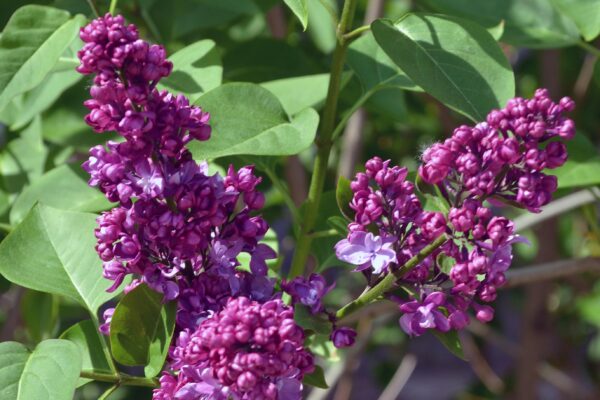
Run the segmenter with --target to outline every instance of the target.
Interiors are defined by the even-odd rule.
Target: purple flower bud
[[[340,348],[351,347],[355,343],[355,339],[357,334],[355,330],[347,327],[340,327],[335,329],[334,329],[330,336],[330,339],[333,343],[336,348]]]

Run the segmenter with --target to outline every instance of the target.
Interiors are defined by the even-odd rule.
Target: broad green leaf
[[[325,54],[331,53],[334,49],[337,41],[336,34],[336,21],[338,13],[338,8],[336,0],[324,0],[320,1],[308,1],[308,25],[307,32],[313,41],[316,47]]]
[[[187,96],[191,102],[195,101],[200,95],[215,88],[221,84],[223,70],[219,53],[216,49],[214,41],[210,40],[201,40],[190,45],[174,53],[169,59],[173,64],[173,71],[169,76],[162,79],[158,85],[158,89],[165,89],[175,94],[182,94]]]
[[[111,321],[110,334],[111,349],[115,360],[124,365],[133,366],[140,365],[145,366],[145,375],[151,377],[158,374],[161,370],[165,361],[173,333],[175,324],[176,302],[163,303],[163,294],[154,291],[145,285],[140,285],[125,295],[116,307]]]
[[[515,1],[497,0],[474,1],[470,0],[424,0],[433,10],[446,14],[453,15],[473,20],[488,28],[497,26],[501,21],[505,21],[504,33],[501,38],[502,41],[518,46],[537,48],[553,48],[574,45],[579,39],[579,34],[575,23],[566,16],[558,12],[551,0],[521,0]]]
[[[341,212],[344,216],[350,220],[354,220],[354,210],[350,209],[350,204],[353,198],[353,192],[350,187],[350,180],[342,176],[340,176],[337,183],[336,190],[336,201],[339,208]]]
[[[329,79],[329,74],[318,74],[314,75],[282,79],[261,83],[260,86],[267,89],[276,96],[285,110],[290,115],[295,115],[307,108],[320,108],[326,97],[328,89]]]
[[[95,212],[108,209],[111,204],[97,188],[90,187],[87,183],[88,176],[79,166],[67,165],[62,165],[46,173],[22,191],[16,199],[10,212],[10,222],[14,225],[20,222],[34,205],[39,202],[52,207],[67,210],[89,212]]]
[[[35,5],[28,5],[16,10],[4,29],[0,38],[0,111],[16,96],[32,89],[41,83],[57,62],[59,58],[71,43],[78,33],[79,29],[85,21],[83,16],[70,17],[69,13],[54,8]]]
[[[306,109],[289,120],[282,106],[275,96],[266,89],[254,84],[244,83],[230,83],[219,87],[203,95],[196,103],[211,114],[212,138],[208,141],[195,143],[191,143],[189,148],[196,159],[210,159],[230,155],[242,154],[261,155],[287,155],[296,154],[310,146],[314,139],[318,123],[318,114],[312,109]]]
[[[25,287],[40,291],[61,295],[77,302],[88,309],[95,317],[99,307],[118,293],[107,293],[106,289],[111,286],[111,282],[102,277],[102,264],[95,250],[96,240],[94,234],[97,216],[93,214],[61,210],[42,205],[36,205],[26,217],[0,244],[0,273],[12,282]]]
[[[270,38],[260,38],[248,42],[244,42],[228,50],[223,56],[224,74],[224,79],[228,81],[260,83],[285,78],[317,74],[323,72],[322,66],[318,65],[315,61],[307,56],[300,47],[291,45],[283,41]]]
[[[566,163],[562,166],[554,170],[548,171],[549,174],[555,175],[558,179],[558,187],[561,189],[579,187],[586,187],[600,185],[600,154],[595,147],[583,134],[578,132],[572,140],[566,143],[569,156]]]
[[[42,129],[40,117],[36,117],[24,130],[20,132],[20,137],[10,141],[6,147],[0,154],[0,170],[5,187],[9,193],[15,193],[19,192],[28,184],[34,181],[42,175],[46,161],[48,151],[45,146],[42,140]]]
[[[315,369],[311,374],[305,375],[303,379],[303,383],[307,385],[323,389],[328,389],[329,387],[326,382],[323,369],[319,365],[315,365]]]
[[[22,297],[20,305],[21,310],[21,314],[28,336],[34,344],[52,337],[57,327],[59,308],[59,301],[58,296],[33,290],[27,290]]]
[[[574,21],[583,37],[586,41],[590,41],[596,38],[600,33],[600,1],[596,0],[552,0],[553,3],[559,11]]]
[[[224,25],[237,18],[254,14],[261,10],[250,0],[171,0],[167,1],[161,0],[140,0],[141,13],[146,23],[151,26],[154,35],[159,34],[164,40],[181,38],[194,32]]]
[[[424,14],[409,14],[394,23],[387,20],[377,20],[372,25],[373,33],[377,42],[387,54],[416,84],[451,108],[475,120],[484,120],[486,115],[491,109],[503,106],[514,94],[515,88],[514,75],[506,58],[497,43],[487,31],[476,23],[444,16]]]
[[[306,30],[308,25],[308,0],[284,0],[285,4],[289,7],[296,16],[302,25],[304,30]]]
[[[0,113],[0,121],[9,126],[10,130],[15,131],[20,129],[29,123],[34,117],[48,109],[62,94],[66,90],[77,83],[83,77],[74,68],[80,63],[76,56],[77,51],[83,46],[82,41],[77,37],[71,43],[69,47],[63,54],[54,68],[39,85],[28,91],[13,98],[5,108]],[[82,116],[78,113],[80,120]]]
[[[100,134],[93,132],[91,128],[85,123],[80,113],[72,108],[63,106],[55,108],[44,114],[42,122],[42,135],[45,141],[64,147],[72,146],[77,149],[87,154],[91,146],[102,144],[109,140],[115,140],[116,134],[109,132]]]
[[[6,342],[0,343],[0,398],[4,400],[72,400],[81,368],[81,355],[77,346],[69,341],[57,339],[51,339],[40,343],[33,351],[28,350],[23,344],[15,342]]]
[[[82,370],[103,373],[112,373],[111,368],[102,349],[102,340],[99,335],[98,329],[94,323],[90,320],[85,320],[73,325],[60,335],[60,339],[68,340],[74,343],[79,349],[82,356]],[[78,387],[90,381],[91,380],[80,377]]]
[[[451,331],[444,333],[432,330],[433,335],[453,354],[462,360],[466,360],[462,347],[460,340],[456,331]]]
[[[348,49],[347,62],[358,77],[365,91],[371,90],[378,87],[397,87],[409,90],[421,90],[390,58],[377,43],[371,31],[352,43]]]
[[[313,315],[307,307],[303,305],[296,305],[294,309],[294,319],[298,325],[304,329],[320,334],[329,334],[331,331],[331,322],[328,320],[318,315]]]

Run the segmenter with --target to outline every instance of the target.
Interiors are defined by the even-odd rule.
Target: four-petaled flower
[[[376,236],[369,232],[356,231],[351,233],[348,239],[344,239],[337,243],[335,247],[337,257],[342,261],[359,266],[355,269],[359,271],[372,267],[374,272],[377,274],[381,273],[390,263],[396,262],[396,254],[393,248],[393,244],[396,238],[389,236]]]

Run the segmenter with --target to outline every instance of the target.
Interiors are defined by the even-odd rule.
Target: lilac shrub
[[[103,276],[114,283],[108,290],[113,292],[127,281],[125,293],[142,284],[162,294],[165,302],[176,301],[175,339],[153,399],[159,400],[226,399],[242,400],[259,399],[297,400],[301,398],[303,378],[315,370],[314,360],[304,341],[314,332],[306,331],[293,319],[299,306],[331,326],[329,339],[338,349],[354,345],[357,333],[351,328],[339,325],[344,313],[327,311],[322,299],[334,288],[319,274],[282,279],[270,278],[267,260],[278,258],[274,250],[261,242],[269,227],[259,213],[265,201],[252,165],[236,169],[231,165],[224,176],[209,173],[207,163],[195,161],[186,145],[194,140],[203,141],[211,139],[210,116],[183,96],[156,89],[157,83],[172,72],[164,47],[141,40],[135,25],[126,25],[122,16],[107,15],[81,29],[80,73],[94,76],[85,121],[97,132],[116,131],[122,138],[93,148],[83,167],[90,175],[89,185],[98,187],[115,206],[97,219],[96,249],[103,264]],[[504,109],[491,111],[485,123],[457,128],[449,139],[425,149],[417,175],[446,204],[435,211],[427,210],[417,186],[408,179],[408,170],[374,156],[350,184],[354,217],[348,225],[348,235],[335,245],[336,256],[366,276],[370,289],[365,295],[388,283],[377,293],[398,304],[401,328],[412,337],[432,329],[445,332],[466,327],[471,310],[479,321],[488,322],[494,317],[492,303],[512,260],[512,244],[524,241],[515,232],[513,221],[494,214],[492,207],[507,204],[535,212],[550,201],[557,186],[556,178],[543,172],[562,165],[568,156],[563,141],[574,137],[574,123],[562,114],[575,108],[573,101],[565,97],[555,104],[544,90],[537,90],[533,99],[512,98]],[[100,331],[108,336],[114,310],[106,309]],[[250,264],[241,269],[240,254],[247,253]]]

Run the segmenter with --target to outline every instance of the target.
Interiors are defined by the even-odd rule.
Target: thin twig
[[[489,391],[497,395],[501,394],[505,390],[505,386],[502,380],[491,367],[483,355],[470,333],[466,331],[460,331],[459,336],[460,340],[465,356],[469,363],[473,371],[479,378]]]
[[[528,213],[518,217],[514,220],[515,228],[517,232],[528,229],[544,221],[586,204],[592,203],[596,201],[600,195],[600,189],[596,188],[592,188],[583,190],[561,198],[554,201],[542,208],[542,212],[536,214]]]
[[[398,396],[408,381],[417,365],[417,357],[412,354],[406,354],[403,358],[393,377],[380,396],[378,400],[394,400],[398,398]]]
[[[93,0],[87,0],[87,2],[96,18],[99,18],[100,16],[99,12],[95,4],[95,1]]]
[[[600,258],[592,257],[587,258],[562,260],[545,263],[523,268],[511,269],[506,274],[507,281],[505,285],[501,287],[503,289],[514,288],[512,287],[530,284],[535,282],[546,281],[586,272],[600,272]]]

